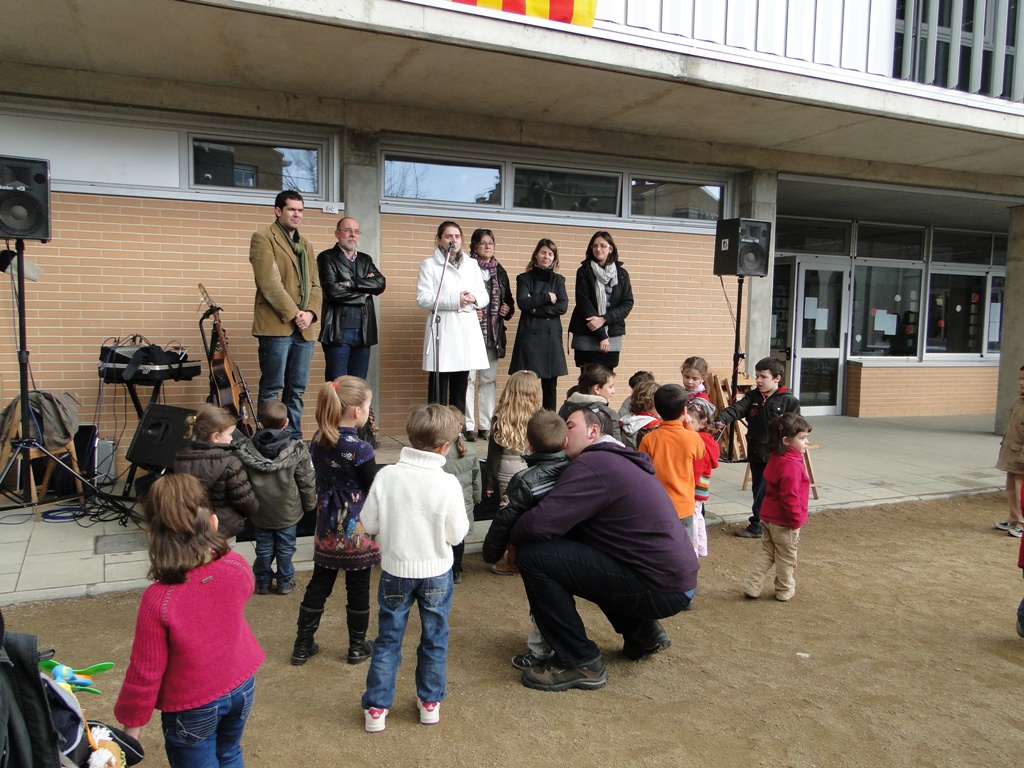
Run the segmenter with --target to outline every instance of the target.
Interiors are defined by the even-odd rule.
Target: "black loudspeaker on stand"
[[[31,459],[45,457],[96,494],[100,492],[92,481],[84,477],[74,468],[45,448],[35,434],[29,396],[29,351],[27,347],[25,240],[38,240],[45,243],[50,239],[50,187],[49,164],[47,160],[0,156],[0,238],[15,241],[15,251],[0,251],[0,268],[6,271],[13,262],[17,270],[17,290],[19,386],[21,424],[19,437],[12,440],[12,452],[9,462],[0,472],[0,486],[20,460],[20,497],[15,497],[15,504],[2,509],[35,506],[32,496],[34,485]],[[4,490],[5,495],[14,496]]]
[[[716,229],[716,241],[713,271],[715,275],[758,276],[766,276],[768,272],[772,224],[766,221],[739,218],[718,221]]]
[[[24,240],[40,240],[46,243],[50,238],[50,193],[49,164],[47,160],[5,157],[0,157],[0,238],[16,238]]]

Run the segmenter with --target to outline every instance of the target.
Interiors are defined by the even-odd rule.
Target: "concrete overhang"
[[[828,161],[836,160],[836,177],[892,180],[908,168],[921,170],[924,185],[949,188],[1024,199],[1024,109],[1023,105],[836,70],[794,71],[633,44],[598,31],[556,28],[445,7],[443,3],[378,0],[34,0],[4,17],[0,60],[13,71],[70,72],[150,80],[157,84],[228,89],[313,100],[337,100],[351,105],[349,127],[388,128],[372,124],[373,104],[385,111],[412,109],[454,122],[468,120],[539,124],[567,128],[564,148],[573,150],[572,129],[618,133],[631,139],[621,154],[645,156],[644,138],[681,141],[697,150],[686,160],[827,176]],[[40,74],[26,87],[9,76],[0,80],[0,93],[42,98],[62,93],[58,82],[50,94],[39,91]],[[131,103],[113,88],[101,102],[121,106],[155,106]]]

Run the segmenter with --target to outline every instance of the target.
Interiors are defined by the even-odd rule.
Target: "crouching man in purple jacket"
[[[634,661],[669,647],[672,642],[658,620],[687,609],[695,590],[699,564],[672,502],[655,474],[649,457],[628,448],[609,436],[611,422],[595,409],[582,408],[571,413],[567,419],[568,434],[566,452],[571,461],[547,496],[519,519],[512,531],[511,542],[517,546],[517,561],[537,627],[556,653],[551,664],[522,671],[522,683],[527,687],[548,691],[601,688],[607,683],[607,672],[598,646],[589,639],[573,598],[578,596],[598,605],[624,640],[623,653]]]

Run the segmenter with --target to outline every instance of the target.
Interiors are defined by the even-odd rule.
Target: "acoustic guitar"
[[[240,368],[232,361],[228,351],[227,335],[220,320],[221,308],[215,304],[202,284],[199,284],[201,299],[208,307],[199,321],[201,334],[209,365],[211,393],[209,401],[227,410],[236,416],[239,429],[248,436],[252,436],[258,427],[256,412]],[[212,318],[211,332],[208,339],[203,322]]]

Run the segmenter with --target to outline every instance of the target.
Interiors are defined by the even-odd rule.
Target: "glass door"
[[[802,257],[796,260],[795,300],[793,308],[792,348],[790,377],[794,394],[800,399],[802,413],[809,415],[841,415],[842,407],[845,353],[848,330],[848,300],[851,275],[849,259],[832,257]]]

